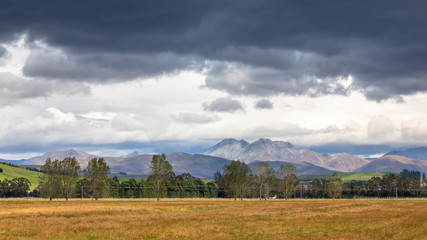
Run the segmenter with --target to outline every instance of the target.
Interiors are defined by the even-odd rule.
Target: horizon
[[[326,4],[318,2],[270,1],[164,1],[132,1],[125,3],[95,0],[83,5],[73,2],[61,3],[54,1],[39,3],[28,1],[4,3],[0,12],[0,136],[0,159],[24,159],[59,149],[73,149],[112,156],[122,156],[132,152],[153,153],[177,151],[196,153],[226,138],[244,139],[251,142],[259,138],[290,142],[298,147],[329,154],[344,152],[359,156],[376,156],[392,151],[427,146],[427,68],[427,33],[420,22],[427,21],[427,3],[418,1],[356,2],[330,1]]]
[[[120,155],[103,154],[102,152],[98,151],[86,151],[78,148],[58,149],[53,149],[49,151],[37,154],[35,153],[27,157],[16,159],[4,158],[0,157],[0,159],[12,161],[30,160],[28,159],[39,157],[45,154],[52,152],[80,151],[82,152],[101,157],[119,157],[121,158],[131,154],[137,153],[137,155],[152,155],[165,153],[166,154],[180,152],[191,154],[203,154],[207,150],[226,140],[244,141],[250,144],[252,144],[258,141],[263,139],[268,140],[275,142],[287,142],[285,141],[275,140],[267,138],[261,138],[251,141],[247,141],[243,139],[225,138],[218,142],[205,148],[199,148],[198,147],[199,151],[184,151],[176,149],[170,149],[165,151],[153,152],[145,152],[137,150],[133,150],[132,152],[124,152],[124,154]],[[391,152],[395,151],[412,150],[420,148],[425,148],[423,147],[410,148],[396,149],[390,150],[390,151],[373,155],[361,155],[355,154],[348,152],[342,151],[338,151],[330,153],[330,152],[315,151],[315,149],[298,146],[291,144],[298,148],[312,150],[310,151],[321,153],[325,153],[332,156],[341,153],[346,153],[354,155],[362,158],[369,159],[378,158],[382,157]],[[189,149],[194,149],[193,147]]]

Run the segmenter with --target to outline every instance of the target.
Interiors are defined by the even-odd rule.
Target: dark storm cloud
[[[171,53],[147,54],[140,55],[136,54],[105,53],[79,54],[67,55],[59,53],[52,53],[44,51],[34,51],[27,59],[23,71],[28,76],[45,78],[50,79],[60,79],[78,81],[87,81],[106,82],[155,76],[160,74],[176,72],[180,70],[199,70],[203,68],[203,62],[199,61],[194,57],[190,56],[179,55]]]
[[[202,104],[203,108],[205,111],[216,112],[234,112],[240,110],[244,111],[244,110],[240,102],[237,100],[232,99],[232,98],[223,97],[215,100],[211,102],[206,102]]]
[[[75,94],[79,94],[84,95],[89,93],[90,89],[86,86],[81,84],[69,83],[65,84],[57,81],[33,80],[25,79],[14,75],[10,73],[0,73],[0,107],[19,102],[24,99],[29,99],[41,97],[48,97],[54,94],[66,95]]]
[[[327,94],[346,94],[352,90],[360,90],[370,99],[378,100],[427,91],[427,33],[423,24],[427,21],[427,2],[387,0],[373,1],[284,1],[274,0],[252,1],[132,1],[122,2],[104,1],[88,1],[81,5],[75,1],[62,2],[58,1],[4,1],[0,10],[0,41],[9,41],[21,33],[27,33],[29,42],[40,39],[50,46],[62,49],[71,59],[76,71],[88,72],[84,67],[102,70],[87,73],[87,78],[99,81],[115,79],[125,79],[164,73],[194,67],[195,62],[208,62],[227,65],[220,68],[210,66],[206,83],[208,87],[220,89],[236,94],[268,95],[279,94],[317,96]],[[43,65],[30,60],[24,68],[26,75],[53,78],[81,79],[77,74],[61,67],[54,73]],[[337,82],[336,78],[352,75],[354,80],[352,86],[348,88]],[[161,54],[171,54],[171,61],[157,60]],[[124,59],[122,68],[113,67],[115,60]],[[148,63],[144,60],[153,58],[153,63]]]
[[[7,55],[7,51],[4,47],[0,45],[0,58],[2,58]]]
[[[264,100],[260,100],[256,102],[255,107],[255,108],[260,109],[272,109],[273,107],[273,103],[270,101],[266,99],[262,99]]]

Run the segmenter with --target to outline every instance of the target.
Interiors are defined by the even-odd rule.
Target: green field
[[[130,177],[118,177],[119,182],[121,183],[129,180],[130,179],[132,178]],[[209,182],[215,181],[212,179],[201,179],[206,185]],[[133,178],[138,182],[142,181],[141,180],[141,178]],[[148,179],[146,178],[142,178],[146,181]]]
[[[388,174],[389,173],[379,172],[350,172],[348,173],[340,173],[338,174],[344,182],[347,182],[352,180],[361,181],[366,181],[372,178],[373,177],[381,177],[386,174]],[[333,174],[320,174],[318,175],[304,175],[298,176],[299,180],[304,184],[308,184],[311,181],[316,178],[321,179],[327,179]]]
[[[31,183],[30,191],[37,187],[39,183],[38,178],[38,177],[40,173],[33,171],[28,170],[3,164],[0,163],[0,168],[4,169],[2,170],[4,171],[0,173],[0,180],[2,180],[6,178],[9,180],[16,178],[23,177],[28,179]]]

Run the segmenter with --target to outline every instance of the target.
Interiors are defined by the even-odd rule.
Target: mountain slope
[[[64,151],[55,151],[49,152],[39,157],[33,158],[27,161],[23,162],[23,164],[30,165],[43,165],[49,157],[52,160],[57,160],[55,159],[61,160],[68,157],[75,157],[79,162],[82,168],[85,168],[90,160],[94,158],[97,158],[98,156],[93,155],[80,151],[72,149]]]
[[[2,168],[3,172],[0,172],[0,180],[3,180],[7,178],[8,180],[12,180],[13,178],[17,178],[22,177],[26,178],[31,182],[31,186],[30,188],[31,190],[38,186],[39,182],[38,181],[38,177],[41,173],[20,168],[7,165],[0,163],[0,168]]]
[[[166,154],[166,159],[173,167],[174,174],[179,174],[188,172],[197,177],[204,178],[212,178],[216,171],[221,171],[224,165],[224,164],[232,162],[226,159],[200,154],[189,154],[181,152],[175,152],[173,153]],[[125,158],[117,158],[107,157],[105,158],[112,171],[118,171],[139,174],[148,176],[150,173],[149,165],[152,159],[152,155],[143,154]]]
[[[229,139],[225,139],[218,143],[214,146],[207,149],[204,153],[206,155],[216,156],[219,157],[234,160],[238,159],[241,153],[249,143],[243,140],[238,141],[234,139],[228,138]]]
[[[420,148],[406,149],[408,150],[398,151],[393,151],[386,154],[383,156],[393,155],[397,155],[409,158],[420,160],[427,160],[427,147],[418,147]]]
[[[332,156],[327,157],[325,161],[325,164],[331,169],[332,169],[343,172],[350,172],[367,164],[371,162],[370,161],[347,153],[339,153]]]
[[[227,159],[240,160],[250,163],[254,161],[276,161],[297,162],[302,161],[315,162],[322,158],[322,154],[316,153],[309,150],[297,148],[289,142],[275,141],[262,138],[250,144],[242,140],[238,141],[233,139],[226,139],[204,152],[204,154],[209,155],[222,157]]]
[[[280,169],[281,165],[285,166],[286,164],[290,164],[296,167],[297,169],[297,175],[301,175],[322,174],[329,174],[335,172],[337,172],[328,169],[317,166],[311,163],[306,162],[296,163],[292,163],[277,161],[256,161],[251,163],[247,165],[253,170],[255,166],[259,164],[260,163],[266,162],[276,171]]]
[[[423,160],[419,160],[407,158],[401,156],[393,155],[387,155],[387,156],[376,159],[364,166],[355,170],[357,172],[366,172],[370,171],[379,172],[401,172],[403,169],[412,170],[423,172],[427,172],[427,161]]]

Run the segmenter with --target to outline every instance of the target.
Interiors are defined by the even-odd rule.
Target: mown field
[[[270,200],[266,202],[257,200],[201,199],[165,199],[159,202],[150,199],[140,200],[119,200],[103,199],[98,201],[86,200],[55,200],[51,202],[44,200],[9,199],[0,201],[0,239],[427,239],[427,200],[288,200]]]

